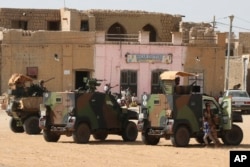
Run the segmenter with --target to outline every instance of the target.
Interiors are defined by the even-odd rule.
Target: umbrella
[[[16,73],[12,74],[12,75],[9,80],[8,83],[9,86],[14,86],[17,82],[24,83],[28,81],[32,81],[34,80],[30,77],[22,74]]]
[[[198,76],[197,74],[184,72],[178,71],[166,71],[160,74],[160,79],[163,80],[176,80],[174,79],[178,76],[186,77],[184,76]]]

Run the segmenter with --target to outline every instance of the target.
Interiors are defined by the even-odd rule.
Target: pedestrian
[[[210,126],[209,125],[207,118],[204,116],[203,119],[203,130],[204,134],[203,139],[206,146],[207,148],[209,144],[208,139],[208,138],[214,142],[212,143],[216,143],[216,142],[212,135]],[[206,110],[205,112],[207,112]]]
[[[131,99],[132,100],[131,105],[132,107],[136,107],[137,105],[137,98],[135,93],[133,93]]]
[[[111,84],[105,84],[104,89],[104,91],[107,95],[109,93],[111,88],[110,85]]]
[[[216,129],[216,125],[214,119],[215,118],[212,112],[211,111],[210,107],[210,103],[207,103],[205,104],[206,108],[204,112],[204,119],[207,120],[209,128],[210,128],[211,134],[214,139],[215,143],[214,141],[215,147],[217,147],[221,144],[218,138],[217,132]]]

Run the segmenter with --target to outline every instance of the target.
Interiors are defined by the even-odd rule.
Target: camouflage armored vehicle
[[[210,103],[212,112],[217,117],[214,121],[216,125],[216,129],[218,133],[218,137],[222,139],[223,143],[227,145],[239,145],[243,138],[243,133],[240,127],[232,122],[243,122],[241,114],[231,112],[231,99],[226,97],[221,105],[217,102],[215,98],[205,95],[199,93],[199,87],[194,85],[182,86],[175,84],[175,78],[182,76],[195,76],[195,74],[175,71],[165,71],[160,76],[164,93],[165,94],[142,94],[142,106],[139,114],[139,118],[137,126],[139,131],[142,133],[142,139],[145,144],[150,145],[158,145],[160,138],[171,139],[172,144],[177,147],[187,147],[191,138],[195,138],[198,143],[203,143],[203,135],[202,122],[203,112],[205,109],[205,104]]]
[[[85,89],[79,91],[71,92],[55,92],[45,93],[43,97],[43,103],[41,106],[41,117],[39,121],[39,126],[43,131],[44,139],[48,142],[57,142],[60,138],[61,135],[72,136],[75,143],[88,143],[91,135],[97,140],[105,140],[109,134],[113,134],[120,135],[124,141],[135,141],[137,137],[138,133],[137,126],[132,120],[138,120],[138,113],[129,109],[120,107],[113,95],[109,93],[97,92],[95,87],[100,85],[96,79],[89,79],[87,86],[87,90]]]
[[[9,88],[8,93],[6,96],[6,107],[5,109],[7,114],[11,117],[10,122],[10,128],[13,132],[17,133],[21,133],[25,131],[28,134],[38,134],[42,131],[41,130],[38,125],[39,125],[39,121],[40,113],[39,107],[42,102],[42,93],[44,93],[40,90],[38,85],[33,84],[33,79],[25,75],[14,73],[9,80],[8,84]]]

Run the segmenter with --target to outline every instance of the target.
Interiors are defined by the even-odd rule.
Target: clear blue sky
[[[185,15],[182,21],[199,22],[212,22],[214,17],[218,24],[216,25],[217,29],[215,30],[225,31],[229,31],[230,20],[228,16],[234,15],[234,18],[232,24],[233,25],[232,29],[236,34],[239,32],[250,32],[250,19],[249,15],[250,11],[250,0],[171,0],[173,1],[165,0],[0,0],[0,8],[25,8],[48,9],[59,9],[65,7],[79,10],[98,9],[130,10],[140,10],[152,12],[158,12],[170,14],[178,14]]]

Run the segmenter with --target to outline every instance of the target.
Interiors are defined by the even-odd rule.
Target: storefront
[[[166,45],[156,45],[158,44],[150,45],[142,45],[138,44],[134,45],[123,45],[107,44],[103,45],[99,44],[95,48],[95,69],[94,76],[99,79],[105,79],[105,82],[99,87],[99,91],[103,91],[103,87],[106,83],[110,83],[111,86],[118,85],[112,89],[112,92],[120,93],[121,89],[130,89],[131,93],[136,95],[139,99],[141,94],[145,92],[150,93],[161,93],[161,88],[159,79],[159,75],[164,71],[169,70],[182,70],[182,59],[183,47],[179,47]]]

